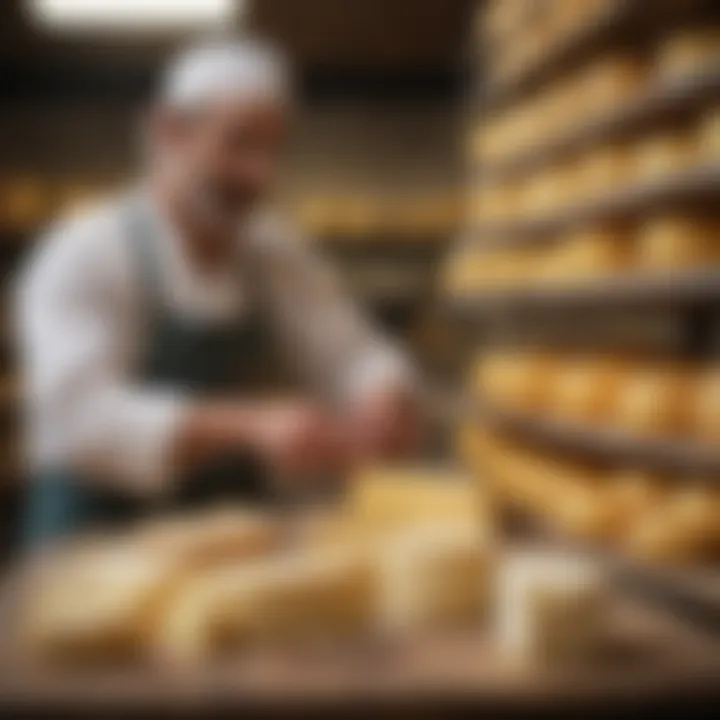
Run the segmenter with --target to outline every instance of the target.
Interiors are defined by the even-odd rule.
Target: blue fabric
[[[206,326],[175,317],[166,310],[158,295],[158,271],[154,229],[146,208],[136,200],[126,210],[135,256],[142,274],[148,315],[148,328],[145,359],[137,373],[140,381],[198,392],[204,396],[238,392],[244,388],[257,389],[257,370],[266,367],[269,345],[260,314],[256,312],[247,314],[240,323]],[[220,498],[239,496],[246,500],[262,501],[267,496],[263,470],[254,459],[243,453],[230,456],[217,458],[178,482],[176,491],[162,507],[148,507],[136,498],[102,489],[109,485],[62,468],[49,468],[30,481],[25,528],[25,544],[29,546],[86,530],[96,526],[123,525],[154,511],[199,505]]]

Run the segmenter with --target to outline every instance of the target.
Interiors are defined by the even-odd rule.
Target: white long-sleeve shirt
[[[143,326],[147,313],[141,267],[129,237],[121,199],[58,225],[45,236],[18,282],[16,312],[28,431],[30,468],[49,466],[90,470],[96,477],[141,493],[162,491],[171,478],[169,452],[176,430],[192,400],[182,388],[171,390],[135,384],[132,373],[143,350]],[[359,314],[330,272],[278,218],[265,212],[245,228],[237,252],[252,253],[262,272],[263,291],[269,303],[269,321],[289,356],[311,388],[350,402],[377,391],[409,382],[410,368],[404,357]],[[168,224],[156,213],[158,224],[156,252],[160,295],[171,312],[212,321],[240,317],[247,308],[246,290],[232,265],[211,274],[200,272],[189,263]]]

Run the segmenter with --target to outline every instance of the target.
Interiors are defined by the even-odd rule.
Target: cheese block
[[[638,264],[640,268],[650,271],[674,272],[678,270],[704,267],[711,264],[720,262],[720,240],[718,236],[718,228],[712,223],[688,216],[662,216],[646,222],[641,228],[638,239]]]
[[[242,560],[267,554],[277,549],[283,541],[285,529],[278,519],[264,512],[228,506],[215,508],[206,511],[173,516],[162,520],[155,520],[138,528],[130,538],[143,552],[173,559],[185,565],[194,567],[229,560]]]
[[[177,593],[168,606],[154,636],[154,650],[157,656],[170,663],[198,663],[219,654],[257,646],[323,642],[370,631],[373,625],[377,600],[377,574],[369,554],[344,548],[337,550],[309,550],[238,565],[230,565],[209,569],[191,578]]]
[[[417,467],[397,468],[380,466],[367,468],[358,472],[351,482],[352,488],[348,501],[348,514],[369,532],[387,533],[418,523],[446,521],[476,527],[478,523],[478,499],[477,490],[469,475],[452,470]]]
[[[608,420],[617,401],[618,395],[627,367],[625,363],[610,358],[602,359],[582,359],[566,364],[558,375],[553,396],[553,410],[559,417],[584,424],[604,423]]]
[[[549,663],[576,662],[590,659],[601,649],[607,632],[606,621],[607,600],[605,582],[599,569],[588,561],[559,553],[529,552],[508,554],[499,568],[497,590],[494,604],[496,615],[494,631],[497,646],[502,655],[513,662],[526,663],[538,662]]]
[[[720,441],[720,368],[710,368],[698,376],[696,388],[692,402],[692,415],[693,435],[703,441],[716,446]]]
[[[692,382],[690,376],[679,367],[649,367],[630,373],[621,390],[616,412],[616,425],[641,435],[675,435],[686,431],[690,423],[690,412],[692,393]]]
[[[705,27],[685,30],[669,38],[661,45],[657,60],[657,71],[662,80],[675,80],[686,76],[705,72],[714,64],[720,63],[720,30],[716,27]]]
[[[416,632],[476,620],[485,608],[488,590],[490,561],[485,539],[473,527],[446,523],[430,524],[410,529],[391,538],[384,547],[379,559],[379,623],[384,630],[391,633]]]
[[[71,552],[40,572],[24,613],[22,631],[24,646],[33,656],[61,664],[90,663],[135,658],[144,652],[152,627],[168,597],[184,576],[184,570],[175,562],[159,555],[139,552],[137,546],[99,542]]]
[[[697,137],[693,134],[688,132],[682,133],[677,132],[651,136],[638,145],[634,158],[634,174],[639,181],[648,182],[664,179],[688,169],[696,163],[699,143]]]

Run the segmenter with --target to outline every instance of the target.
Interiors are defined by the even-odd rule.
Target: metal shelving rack
[[[702,362],[720,357],[720,266],[674,274],[618,276],[550,287],[529,286],[446,295],[448,306],[486,345],[523,344],[523,337],[534,336],[533,347],[582,349],[588,345],[581,339],[574,345],[572,327],[560,343],[548,331],[543,339],[542,319],[584,318],[633,314],[650,319],[666,312],[678,325],[673,340],[660,350]],[[673,26],[701,20],[718,23],[717,8],[701,0],[684,4],[665,2],[654,3],[650,19],[647,4],[634,0],[609,0],[592,22],[578,28],[519,75],[480,94],[474,117],[492,117],[503,113],[558,78],[608,49],[633,47],[635,28],[638,43],[647,43],[650,36],[661,37]],[[633,139],[648,130],[670,127],[693,118],[720,101],[720,66],[715,62],[701,74],[668,84],[651,86],[628,105],[610,110],[607,115],[486,168],[472,168],[473,186],[487,188],[536,171],[601,142]],[[720,192],[720,166],[716,161],[646,185],[620,189],[536,219],[518,219],[506,224],[471,228],[458,244],[458,251],[474,248],[483,251],[547,242],[554,234],[600,222],[641,218],[654,210],[716,211]],[[521,442],[606,464],[632,466],[720,483],[720,455],[716,448],[704,448],[690,443],[638,439],[613,430],[597,430],[537,417],[522,417],[472,400],[459,410],[464,419],[498,429]],[[568,543],[602,559],[621,583],[673,608],[713,633],[720,630],[720,566],[689,568],[662,567],[624,556],[618,551],[557,537],[553,541]],[[628,344],[614,340],[598,343],[605,350],[628,350]],[[526,515],[524,527],[535,525]]]

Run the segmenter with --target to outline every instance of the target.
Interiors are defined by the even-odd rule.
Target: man
[[[256,40],[209,44],[189,50],[170,65],[148,122],[146,179],[134,193],[52,230],[21,279],[18,302],[21,349],[27,396],[32,472],[27,529],[31,543],[81,531],[95,524],[124,523],[155,509],[202,502],[231,494],[250,500],[267,500],[270,478],[303,478],[344,467],[361,457],[396,455],[413,447],[417,426],[407,363],[353,308],[325,269],[266,206],[282,155],[290,110],[289,77],[281,55]],[[288,399],[263,397],[255,369],[268,367],[281,356],[303,382],[304,394]]]

